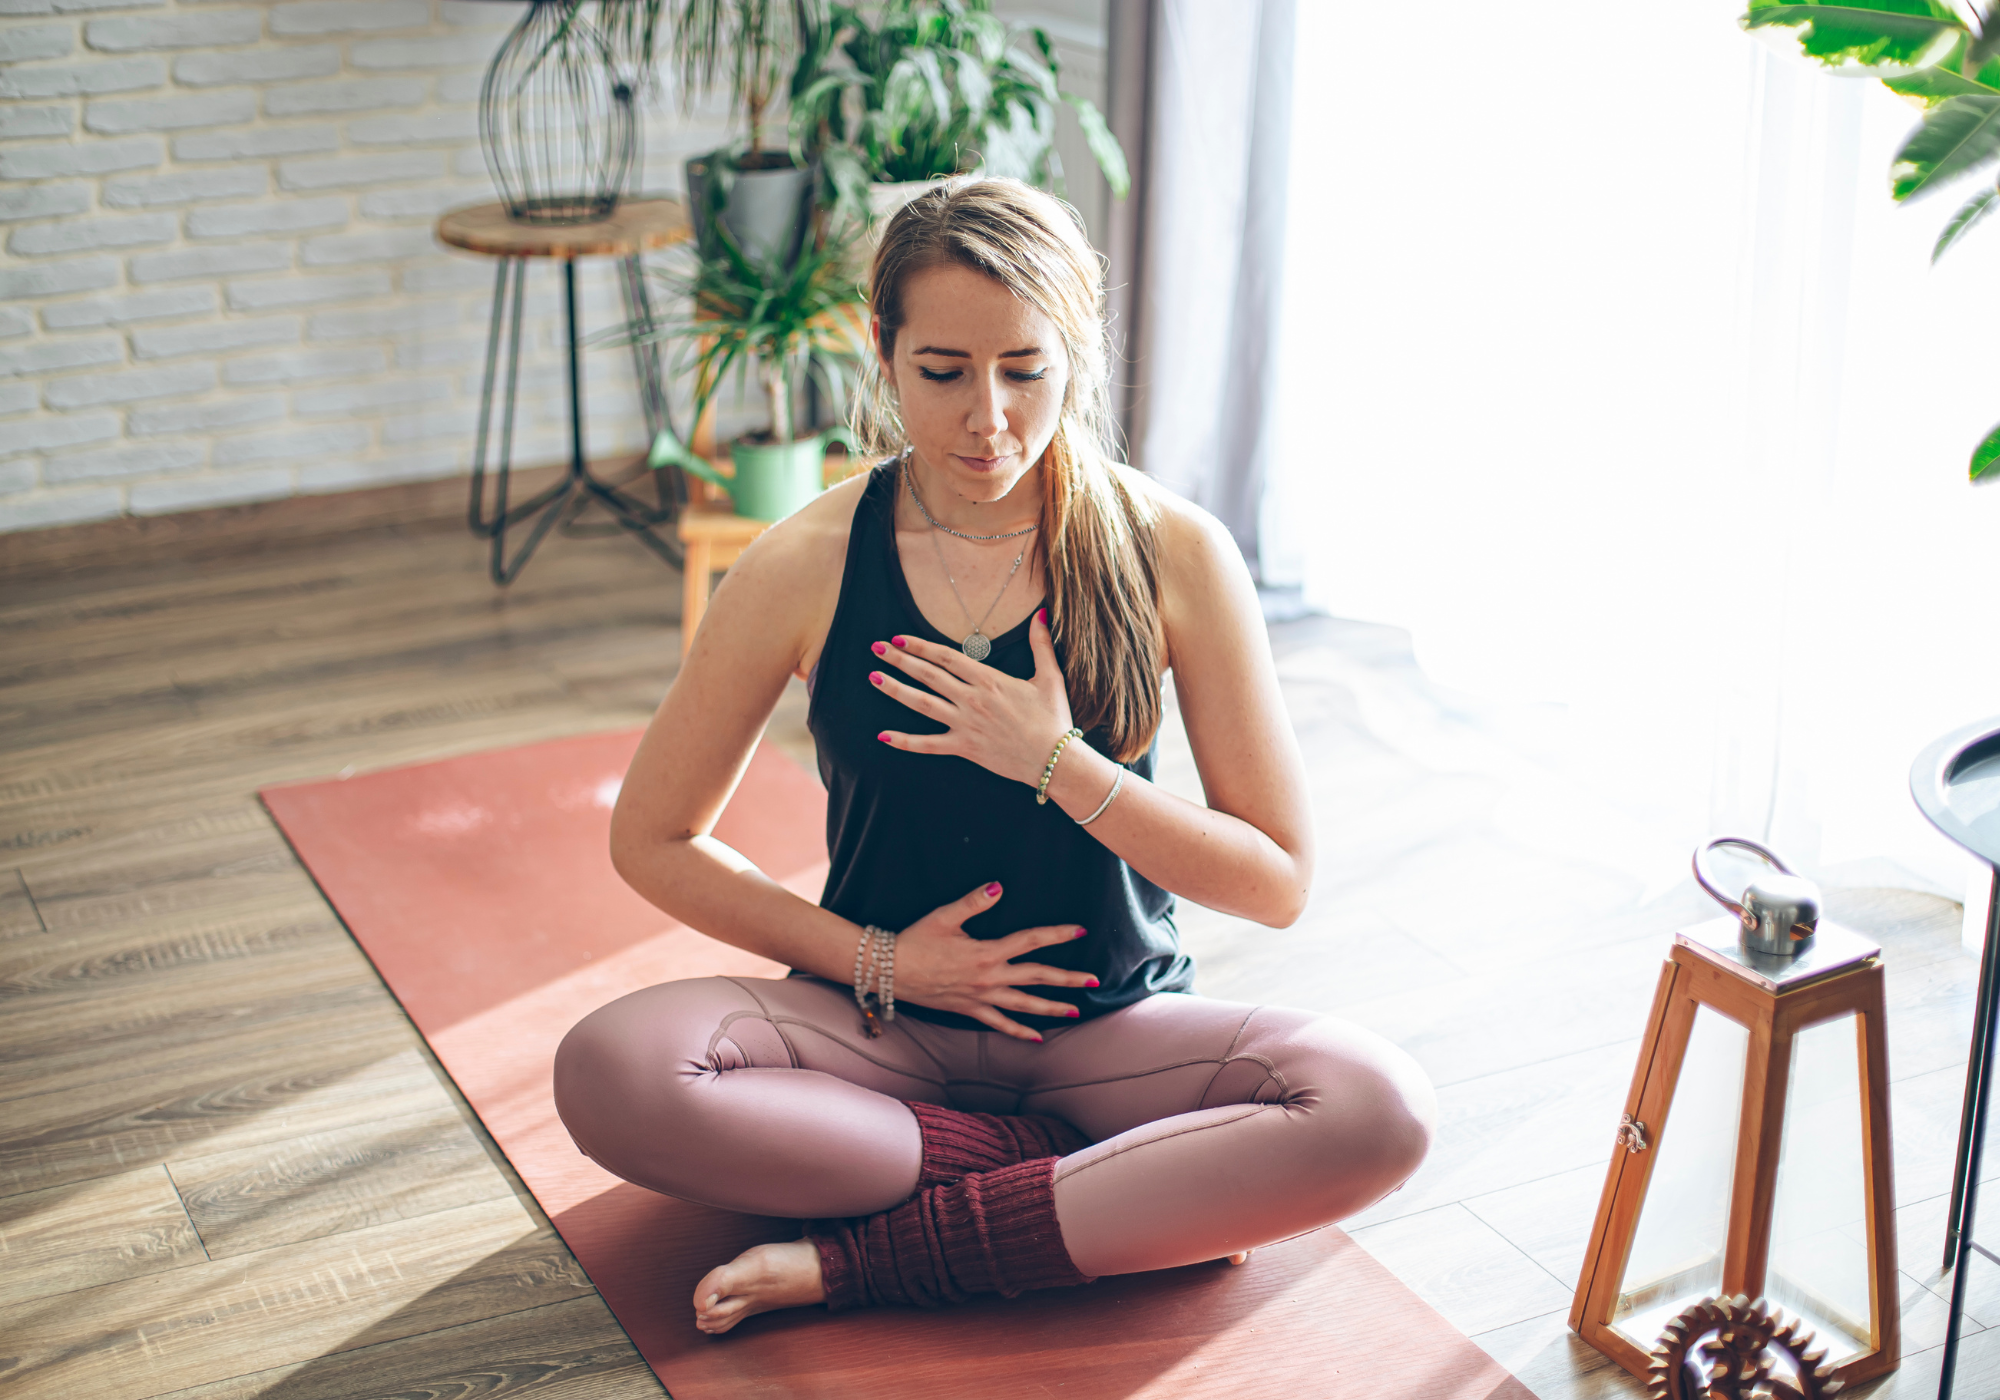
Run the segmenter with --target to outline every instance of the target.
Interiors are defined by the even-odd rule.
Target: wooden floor
[[[0,1392],[10,1400],[543,1394],[617,1400],[663,1393],[260,808],[257,787],[636,723],[656,706],[678,658],[676,576],[627,540],[556,540],[505,594],[490,586],[478,548],[458,533],[380,529],[253,554],[10,577],[0,590]],[[1563,794],[1493,719],[1438,700],[1389,630],[1313,619],[1274,630],[1285,686],[1308,755],[1326,860],[1310,915],[1281,934],[1188,909],[1183,927],[1210,993],[1336,1008],[1405,1044],[1438,1083],[1445,1121],[1432,1160],[1411,1186],[1351,1224],[1356,1238],[1547,1399],[1641,1394],[1561,1326],[1656,968],[1673,927],[1708,912],[1689,888],[1647,899],[1629,874],[1538,841],[1519,813]],[[1931,1394],[1946,1279],[1934,1269],[1974,969],[1957,945],[1956,905],[1886,892],[1837,892],[1833,910],[1888,945],[1910,1362],[1875,1395]],[[1964,1373],[1962,1396],[2000,1394],[2000,1272],[1981,1261]],[[1169,728],[1162,779],[1198,794],[1183,740]],[[778,742],[809,757],[796,693],[772,725]]]

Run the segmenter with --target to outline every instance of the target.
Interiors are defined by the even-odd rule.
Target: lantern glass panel
[[[1664,1123],[1648,1125],[1655,1157],[1611,1322],[1613,1328],[1643,1350],[1650,1350],[1671,1318],[1695,1301],[1720,1293],[1748,1047],[1748,1029],[1704,1005],[1697,1008],[1687,1048]]]
[[[1872,1347],[1866,1218],[1867,1202],[1857,1017],[1851,1013],[1798,1032],[1793,1043],[1765,1293],[1772,1301],[1801,1316],[1813,1328],[1834,1364]]]

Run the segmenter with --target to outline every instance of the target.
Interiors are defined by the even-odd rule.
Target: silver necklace
[[[987,610],[961,642],[961,649],[971,660],[984,661],[991,651],[991,642],[983,632],[984,626],[1010,585],[1025,556],[1025,545],[1017,555],[999,593]],[[970,622],[971,615],[946,562],[938,535],[935,530],[931,536],[941,567],[962,610]]]
[[[902,469],[910,494],[920,513],[934,529],[968,541],[987,542],[1016,538],[1030,533],[1038,527],[1034,524],[1012,532],[984,535],[961,532],[943,525],[931,516],[915,489],[913,475],[910,471],[906,456]]]

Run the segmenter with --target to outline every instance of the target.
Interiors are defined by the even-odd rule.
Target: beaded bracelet
[[[1071,740],[1082,737],[1083,732],[1078,728],[1072,728],[1058,740],[1044,769],[1038,788],[1036,800],[1038,805],[1045,805],[1047,801],[1047,790],[1061,754]]]
[[[857,945],[853,982],[855,999],[862,1012],[864,1029],[869,1038],[880,1038],[885,1023],[893,1023],[895,1016],[893,983],[894,969],[895,933],[874,926],[865,926]]]

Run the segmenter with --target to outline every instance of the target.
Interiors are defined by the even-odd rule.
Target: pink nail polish
[[[900,648],[906,649],[908,644],[906,638],[899,636],[891,639],[894,645]]]
[[[1046,608],[1039,608],[1037,612],[1036,616],[1039,621],[1047,626],[1048,618],[1048,614]]]
[[[985,887],[985,894],[989,897],[998,897],[1001,892],[1001,884],[994,882]]]
[[[1101,986],[1100,980],[1092,977],[1085,985],[1089,988],[1097,988]]]
[[[1074,933],[1073,938],[1080,938],[1086,935],[1087,929],[1080,927]]]
[[[1038,1034],[1033,1037],[1034,1043],[1044,1043],[1044,1037]]]
[[[887,647],[881,642],[871,643],[871,651],[878,656],[886,656]]]
[[[874,685],[881,686],[884,682],[884,677],[882,673],[876,672],[871,672],[869,678]]]
[[[1070,1007],[1067,1012],[1067,1015],[1072,1018],[1080,1017],[1080,1009],[1075,1007]]]
[[[885,743],[891,742],[889,733],[885,731],[877,734],[878,740]]]

